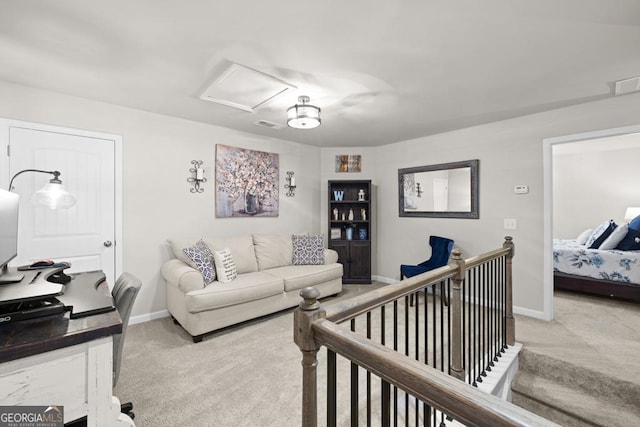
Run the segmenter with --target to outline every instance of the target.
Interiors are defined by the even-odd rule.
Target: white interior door
[[[117,267],[115,246],[117,234],[116,228],[116,142],[111,138],[101,138],[92,133],[42,126],[8,126],[10,176],[24,169],[59,170],[61,180],[68,191],[75,195],[77,204],[69,209],[52,210],[30,204],[30,196],[52,178],[49,174],[25,173],[17,177],[13,182],[14,191],[21,196],[20,206],[18,256],[12,264],[21,265],[40,259],[71,262],[71,267],[67,272],[75,272],[103,270],[110,285],[115,282]]]

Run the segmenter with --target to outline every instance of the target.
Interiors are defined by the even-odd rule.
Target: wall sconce
[[[28,172],[43,173],[52,175],[54,177],[43,187],[34,193],[31,198],[32,203],[36,205],[47,207],[51,209],[66,209],[72,207],[76,202],[76,197],[66,191],[59,178],[60,172],[58,171],[50,171],[35,169],[26,169],[18,172],[11,178],[9,186],[9,191],[13,191],[13,182],[16,177],[24,173]]]
[[[191,177],[187,178],[187,182],[193,183],[193,188],[190,189],[190,192],[195,193],[201,193],[205,190],[199,186],[202,183],[207,182],[207,180],[204,176],[204,170],[202,167],[203,161],[192,160],[191,163],[194,167],[188,170],[194,175]]]
[[[423,192],[423,190],[421,188],[420,183],[416,183],[416,189],[417,197],[421,197]]]
[[[283,187],[288,190],[286,194],[287,197],[291,197],[295,196],[296,183],[295,181],[294,172],[292,171],[288,171],[286,172],[287,176],[285,179],[287,183]]]

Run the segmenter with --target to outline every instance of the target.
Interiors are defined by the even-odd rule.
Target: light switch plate
[[[516,228],[516,219],[504,219],[504,229],[513,230],[517,229]]]

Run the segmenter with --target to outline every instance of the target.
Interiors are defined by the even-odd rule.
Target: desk
[[[133,420],[120,412],[120,402],[112,393],[113,369],[113,347],[112,336],[122,332],[122,322],[117,311],[104,313],[70,320],[69,313],[48,316],[0,325],[0,405],[63,405],[66,422],[87,416],[87,426],[134,426]]]

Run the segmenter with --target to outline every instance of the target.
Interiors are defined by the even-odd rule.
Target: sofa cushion
[[[226,283],[215,282],[206,288],[189,292],[185,296],[186,310],[191,313],[201,312],[244,303],[265,298],[282,293],[284,288],[283,279],[261,272],[255,272],[239,275],[234,281]]]
[[[259,270],[263,270],[290,265],[292,261],[292,239],[291,234],[252,234],[255,252]]]
[[[213,255],[211,251],[203,240],[199,240],[195,245],[183,249],[184,254],[195,264],[197,269],[201,272],[205,286],[208,285],[216,279],[216,268],[214,265]]]
[[[226,248],[230,249],[238,274],[240,274],[258,271],[258,266],[254,249],[253,241],[251,235],[245,235],[247,236],[206,238],[204,240],[212,251],[217,250],[221,250]]]
[[[288,292],[301,289],[332,280],[341,278],[343,274],[343,268],[342,264],[335,263],[326,265],[305,265],[281,267],[267,270],[266,273],[284,280],[284,290]]]
[[[324,255],[324,235],[292,235],[292,242],[293,251],[292,262],[293,265],[320,265],[325,264]]]

